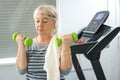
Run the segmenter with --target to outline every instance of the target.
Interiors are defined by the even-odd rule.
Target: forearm
[[[68,47],[63,47],[62,51],[61,51],[60,64],[60,68],[61,70],[65,70],[71,67],[72,65],[72,61],[71,57],[70,48]]]
[[[18,51],[16,61],[16,66],[20,69],[22,70],[26,68],[27,66],[27,60],[26,53],[24,45],[20,45],[19,47],[18,45]]]

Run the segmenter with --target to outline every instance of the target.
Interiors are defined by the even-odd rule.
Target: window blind
[[[33,14],[34,10],[38,5],[45,4],[49,4],[54,5],[56,4],[55,0],[0,0],[0,58],[16,57],[17,53],[17,46],[16,42],[12,40],[12,34],[17,31],[18,32],[23,34],[27,36],[32,38],[36,36],[36,33],[34,25]]]

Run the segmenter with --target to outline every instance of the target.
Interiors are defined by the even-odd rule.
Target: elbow
[[[70,64],[60,64],[60,70],[64,71],[72,67],[72,63],[68,63]]]
[[[17,68],[20,68],[18,69],[23,70],[27,68],[27,63],[23,63],[19,62],[16,61],[16,64]]]
[[[20,75],[24,75],[27,71],[27,68],[21,69],[17,67],[16,68],[16,69]]]
[[[60,73],[64,75],[67,75],[71,72],[72,66],[68,68],[63,70],[60,70]]]

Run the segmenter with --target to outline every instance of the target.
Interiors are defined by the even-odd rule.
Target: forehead
[[[48,16],[44,15],[37,15],[33,18],[36,19],[46,19],[46,20],[50,19]]]
[[[34,18],[41,18],[45,17],[46,18],[50,18],[51,13],[46,10],[41,10],[37,9],[34,13]]]

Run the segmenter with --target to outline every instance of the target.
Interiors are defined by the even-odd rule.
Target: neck
[[[38,35],[36,38],[37,43],[44,44],[49,44],[51,39],[53,35],[49,35],[45,36]]]

